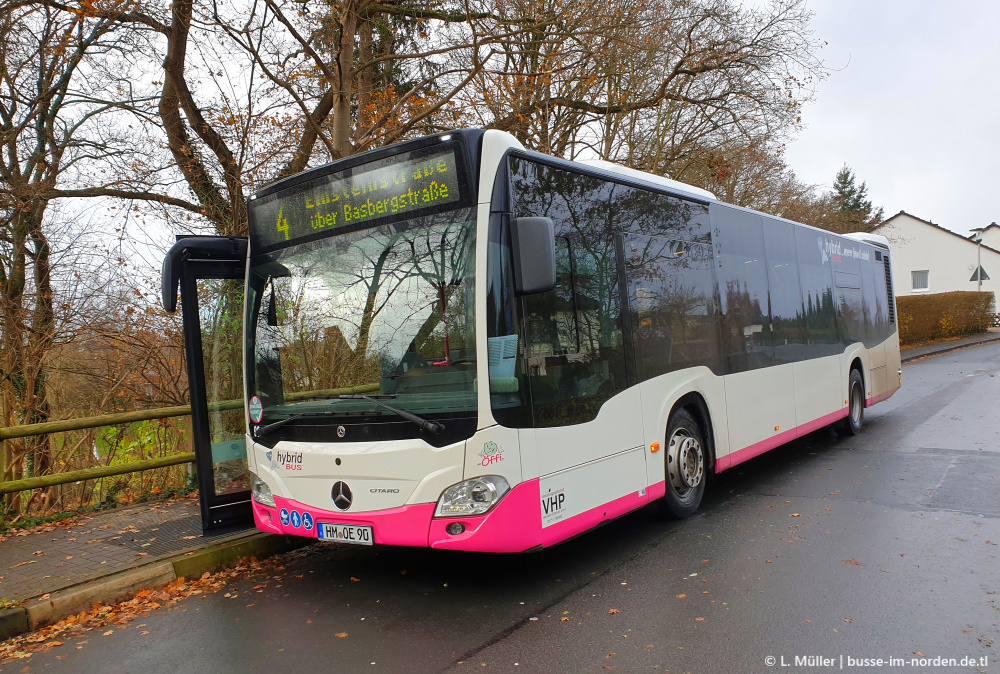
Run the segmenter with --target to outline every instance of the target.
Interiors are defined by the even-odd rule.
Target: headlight
[[[511,489],[504,477],[487,475],[469,479],[445,489],[438,501],[435,513],[436,517],[448,517],[482,515],[489,510]]]
[[[270,507],[275,507],[275,502],[270,487],[255,474],[250,472],[251,479],[252,495],[253,500],[260,504]]]

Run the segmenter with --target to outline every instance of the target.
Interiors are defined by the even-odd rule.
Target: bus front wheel
[[[842,435],[849,436],[856,436],[860,431],[863,423],[865,398],[863,378],[860,372],[856,369],[852,369],[849,380],[848,401],[848,415],[841,423],[839,430]]]
[[[668,425],[666,437],[665,468],[666,490],[659,506],[660,513],[672,519],[682,519],[693,515],[700,505],[704,494],[706,476],[707,454],[700,425],[693,415],[687,409],[679,409],[674,412]]]

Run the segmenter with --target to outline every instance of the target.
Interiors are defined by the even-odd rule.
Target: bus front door
[[[195,454],[203,531],[242,526],[252,523],[250,483],[243,398],[242,355],[242,317],[247,248],[245,237],[181,237],[165,257],[161,282],[164,307],[169,313],[176,310],[179,286],[191,409],[191,440]]]

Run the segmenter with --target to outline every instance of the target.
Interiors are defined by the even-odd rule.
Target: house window
[[[924,270],[920,271],[911,271],[912,283],[912,291],[924,291],[929,290],[929,270]]]

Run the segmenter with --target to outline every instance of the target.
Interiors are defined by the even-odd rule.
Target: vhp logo
[[[547,494],[542,497],[542,502],[543,514],[548,515],[561,511],[563,509],[565,500],[565,494],[561,491],[555,493]]]

